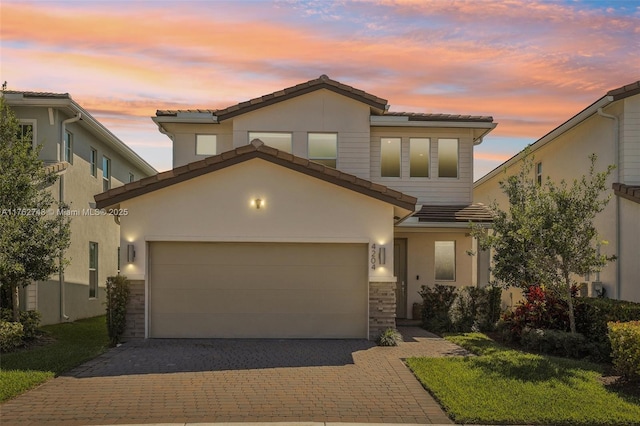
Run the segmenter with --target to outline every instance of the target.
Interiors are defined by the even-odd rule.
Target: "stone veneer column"
[[[144,339],[145,335],[145,280],[130,280],[130,294],[126,314],[126,326],[122,337],[123,341],[138,339]]]
[[[396,304],[395,290],[396,282],[369,282],[369,340],[376,340],[381,333],[388,328],[396,328],[395,320]]]

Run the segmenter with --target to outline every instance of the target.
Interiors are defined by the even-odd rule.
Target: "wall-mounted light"
[[[257,209],[264,207],[264,202],[261,198],[257,198],[251,201],[251,205]]]
[[[128,244],[127,247],[127,262],[129,263],[133,263],[135,259],[135,248],[133,244]]]
[[[378,252],[378,260],[380,265],[382,265],[386,264],[386,247],[382,246],[380,246]]]

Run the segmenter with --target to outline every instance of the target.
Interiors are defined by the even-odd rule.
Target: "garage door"
[[[167,242],[152,242],[149,248],[149,317],[150,337],[284,338],[367,338],[367,246],[363,244],[216,243]]]

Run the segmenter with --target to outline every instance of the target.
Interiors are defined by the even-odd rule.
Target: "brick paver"
[[[411,356],[454,356],[467,354],[461,348],[422,330],[413,327],[400,329],[406,342],[394,348],[377,347],[371,342],[360,340],[152,340],[127,343],[78,368],[0,406],[0,425],[63,425],[182,422],[279,422],[294,421],[392,423],[451,423],[434,399],[422,387],[401,360]]]

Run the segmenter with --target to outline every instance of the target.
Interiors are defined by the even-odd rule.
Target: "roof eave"
[[[581,123],[593,115],[596,114],[599,108],[603,108],[615,101],[613,96],[606,95],[583,110],[530,145],[530,152],[535,152],[567,131]],[[496,176],[504,170],[521,160],[524,154],[524,149],[491,171],[474,183],[474,189]]]

